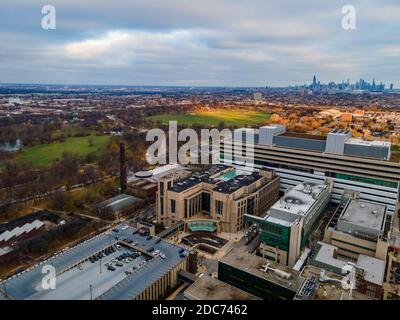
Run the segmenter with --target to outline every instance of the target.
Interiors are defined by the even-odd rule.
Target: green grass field
[[[31,164],[36,167],[40,167],[47,166],[53,163],[55,159],[60,159],[64,151],[78,153],[83,156],[91,152],[95,152],[97,153],[105,146],[109,139],[109,136],[102,136],[90,135],[94,145],[90,146],[88,141],[89,137],[74,137],[66,138],[64,142],[56,142],[48,144],[43,144],[27,148],[18,153],[16,159],[21,162]]]
[[[391,150],[391,151],[396,153],[400,153],[400,145],[392,145]]]
[[[261,111],[249,111],[227,110],[218,110],[220,111],[208,112],[201,112],[182,114],[166,114],[147,117],[154,122],[160,121],[161,123],[166,124],[170,121],[176,120],[180,124],[192,125],[195,124],[207,126],[217,126],[220,122],[224,122],[226,126],[239,126],[250,125],[248,126],[263,124],[271,115],[270,113]]]

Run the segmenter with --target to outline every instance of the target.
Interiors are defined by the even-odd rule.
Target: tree
[[[90,136],[88,139],[88,143],[89,147],[93,147],[94,146],[94,142],[92,137]]]
[[[55,192],[52,198],[52,207],[57,210],[66,210],[71,204],[71,197],[69,193],[64,191],[59,191]]]

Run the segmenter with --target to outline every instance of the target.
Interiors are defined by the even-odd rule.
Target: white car
[[[164,254],[160,254],[160,256],[162,259],[166,259],[166,255]]]

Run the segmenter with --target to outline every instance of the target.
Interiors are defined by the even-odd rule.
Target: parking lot
[[[81,300],[94,299],[117,284],[129,275],[143,267],[147,259],[152,259],[141,255],[134,258],[127,258],[116,260],[124,253],[128,254],[133,253],[123,248],[92,262],[88,260],[77,266],[58,276],[56,284],[57,286],[56,290],[43,290],[40,285],[36,288],[37,292],[28,299],[50,300],[55,299],[64,299],[68,295],[68,299]]]
[[[6,287],[8,298],[15,299],[38,299],[42,300],[63,299],[130,299],[143,290],[160,276],[185,258],[187,251],[154,237],[141,236],[131,227],[125,224],[96,236],[72,248],[67,249],[11,278],[7,279],[2,287]],[[42,272],[42,266],[50,265],[54,267],[56,272],[56,289],[43,289],[41,280],[47,275]]]

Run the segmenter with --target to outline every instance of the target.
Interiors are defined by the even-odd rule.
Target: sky
[[[321,82],[364,79],[372,82],[372,78],[400,88],[400,0],[268,0],[111,0],[0,0],[0,83],[87,84],[112,85],[253,86],[284,86],[311,83],[314,73]],[[56,10],[56,30],[46,30],[42,29],[42,6],[52,4]],[[342,7],[346,5],[354,5],[357,28],[351,30],[342,29]]]

